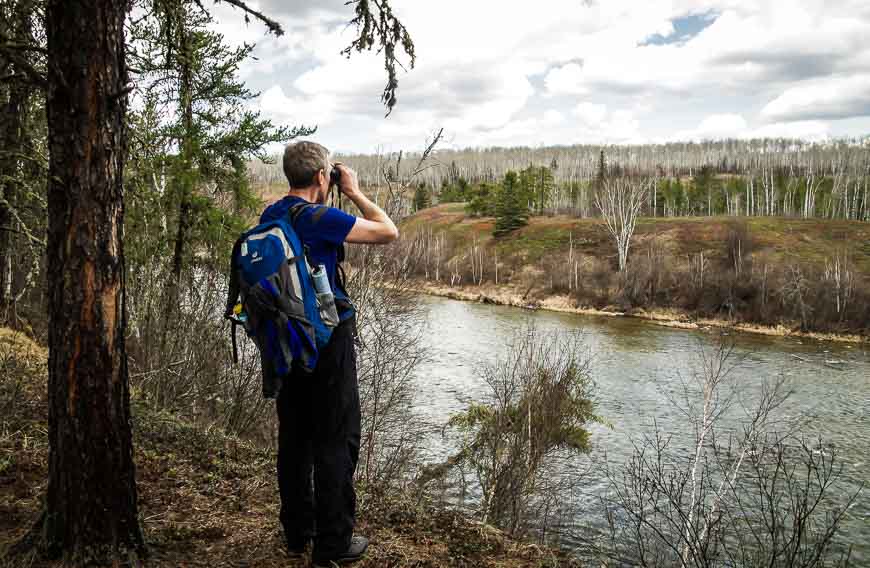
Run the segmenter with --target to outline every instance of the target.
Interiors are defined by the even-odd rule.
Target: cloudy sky
[[[870,135],[870,3],[866,0],[404,0],[392,0],[395,14],[405,23],[416,44],[417,66],[399,75],[398,105],[388,118],[379,100],[385,81],[382,59],[374,55],[354,55],[349,61],[339,53],[355,35],[347,23],[353,14],[343,0],[260,0],[251,4],[283,23],[286,34],[271,38],[260,23],[245,24],[239,13],[219,4],[216,27],[231,42],[256,42],[255,58],[241,72],[249,86],[261,93],[255,105],[277,123],[318,125],[317,139],[338,152],[367,152],[420,148],[435,128],[444,127],[449,147],[653,142],[724,137],[787,136],[810,138]]]

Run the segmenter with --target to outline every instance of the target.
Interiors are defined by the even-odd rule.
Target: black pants
[[[356,501],[353,479],[359,455],[361,419],[354,343],[355,321],[351,319],[340,324],[334,331],[330,341],[321,352],[314,373],[292,372],[282,386],[277,401],[279,424],[278,477],[281,502],[280,519],[290,548],[300,548],[309,538],[314,537],[314,557],[328,559],[346,551],[349,547],[355,521]]]

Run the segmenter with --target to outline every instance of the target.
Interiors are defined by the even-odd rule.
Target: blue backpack
[[[233,361],[239,361],[235,330],[240,324],[259,349],[264,377],[282,377],[288,374],[295,361],[304,371],[311,372],[316,366],[319,352],[328,342],[334,328],[340,323],[333,293],[317,294],[312,278],[312,268],[309,263],[306,250],[293,227],[293,222],[309,204],[300,203],[291,207],[284,217],[262,223],[242,234],[234,245],[231,260],[229,290],[225,317],[232,322]]]

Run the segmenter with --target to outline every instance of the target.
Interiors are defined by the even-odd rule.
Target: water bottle
[[[312,272],[312,277],[315,289],[317,294],[332,294],[331,289],[325,265],[319,263]]]
[[[333,293],[332,293],[326,269],[323,264],[319,264],[312,270],[311,274],[319,306],[320,314],[324,324],[330,327],[334,327],[339,324],[339,319]]]

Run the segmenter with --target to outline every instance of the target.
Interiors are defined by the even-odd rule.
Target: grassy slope
[[[570,238],[579,254],[615,259],[615,247],[602,222],[596,219],[579,219],[565,216],[533,217],[528,225],[512,235],[496,241],[491,236],[494,220],[490,218],[470,218],[464,214],[464,204],[441,205],[421,211],[404,221],[402,230],[412,232],[428,225],[435,230],[446,230],[452,235],[470,240],[474,238],[498,248],[500,256],[518,253],[530,260],[547,253],[567,253]],[[821,263],[846,248],[863,278],[870,278],[870,224],[852,221],[753,217],[746,219],[757,257],[763,256],[774,265],[792,260]],[[730,224],[736,222],[734,217],[685,217],[681,218],[643,218],[638,221],[633,251],[637,252],[650,237],[657,236],[664,241],[672,254],[681,256],[706,251],[714,258],[721,257],[725,249]]]
[[[258,567],[306,565],[300,562],[294,564],[284,555],[277,517],[278,503],[273,452],[190,424],[168,413],[154,411],[134,400],[134,433],[141,520],[151,554],[147,566],[254,566]],[[19,558],[2,560],[4,548],[23,534],[36,518],[47,475],[46,350],[19,334],[0,328],[0,567],[39,566],[46,564]],[[398,495],[385,496],[360,493],[360,531],[373,539],[369,554],[360,567],[415,566],[480,566],[503,567],[566,565],[555,553],[509,541],[493,529],[475,524],[452,512],[420,506]]]

